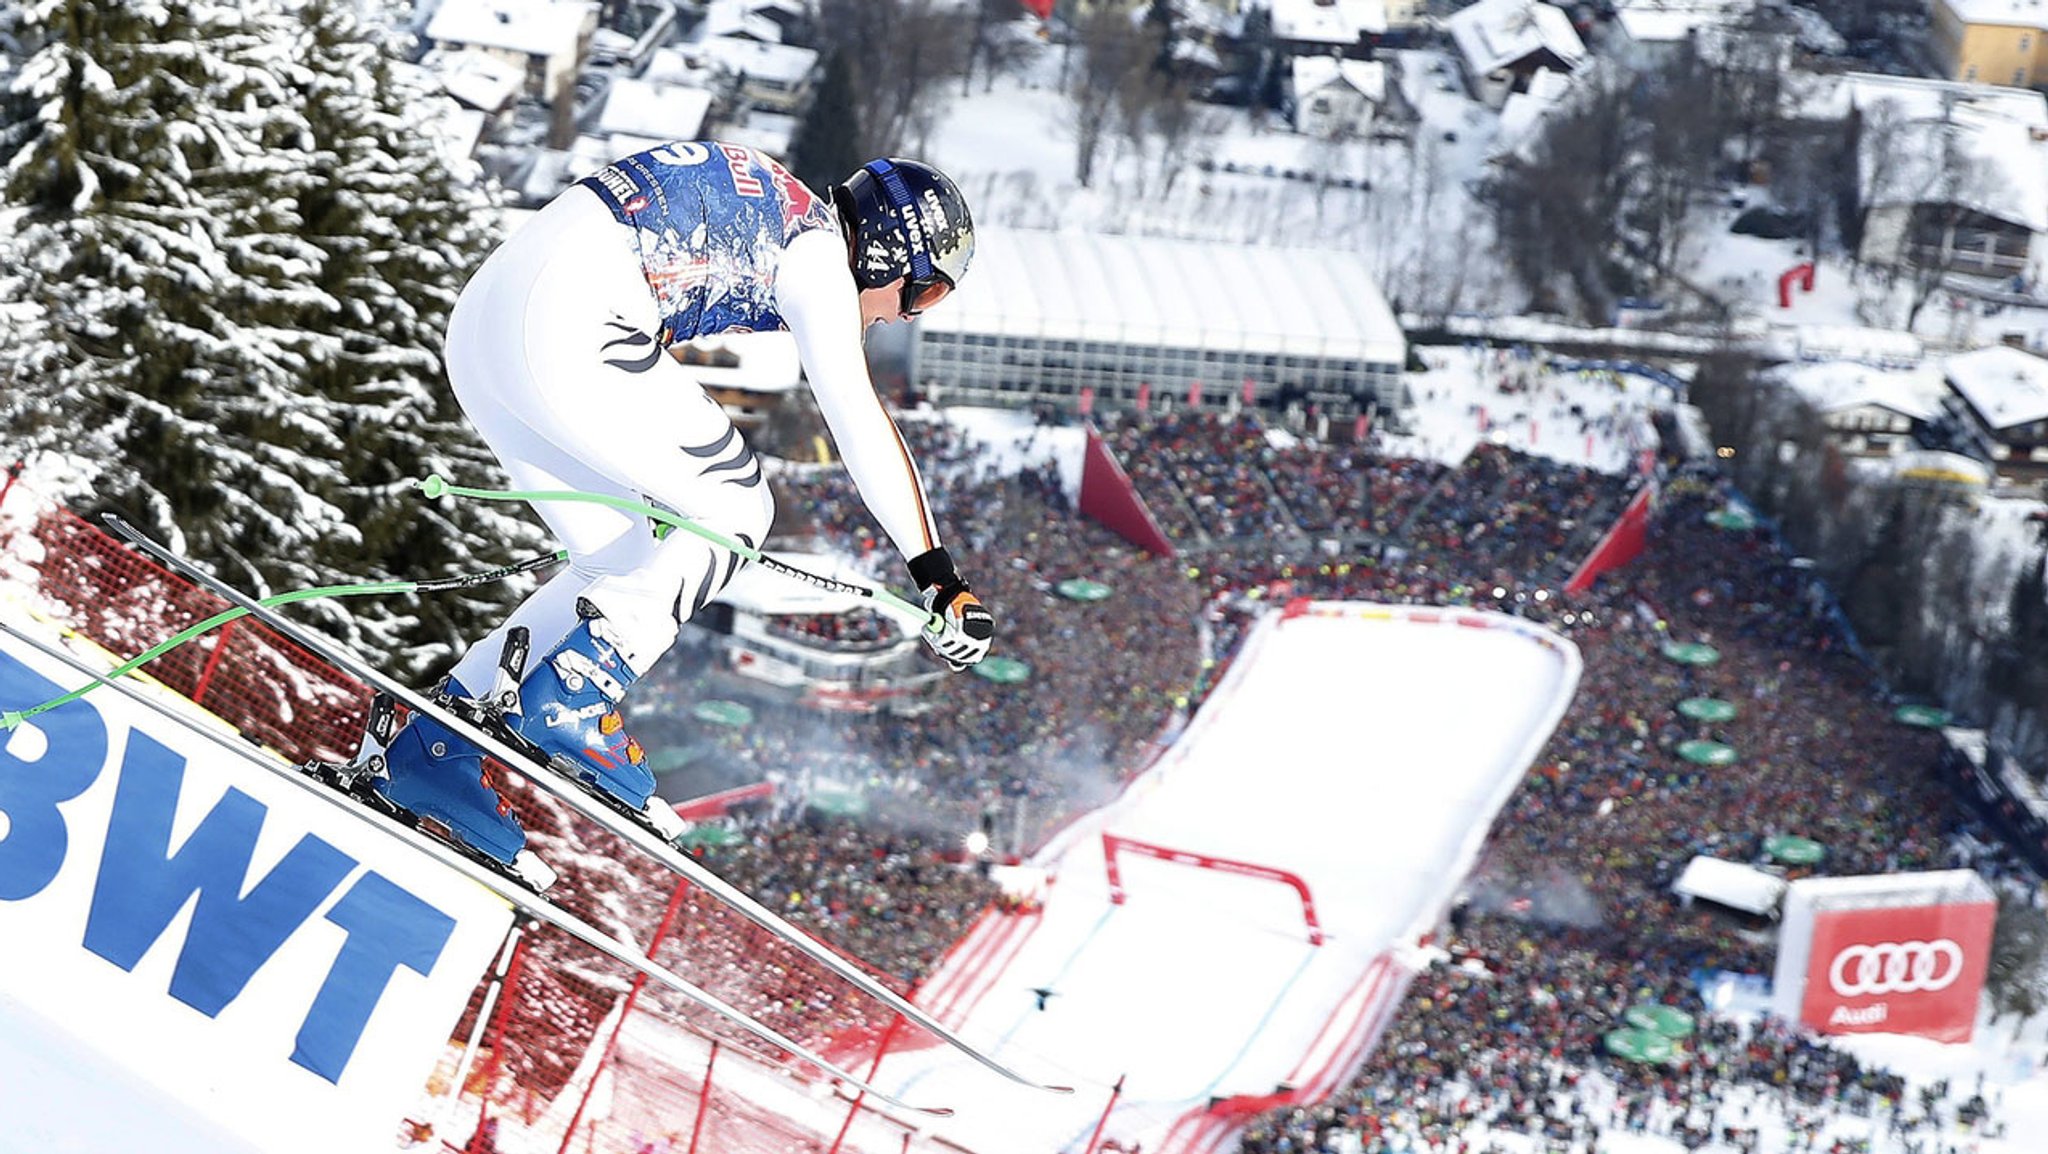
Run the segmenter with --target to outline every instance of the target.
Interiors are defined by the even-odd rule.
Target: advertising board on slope
[[[138,1119],[127,1149],[218,1149],[226,1139],[269,1150],[288,1135],[292,1149],[369,1149],[388,1145],[510,923],[511,909],[489,892],[362,820],[109,689],[42,714],[0,735],[0,1086],[10,1130],[56,1141],[85,1129],[111,1142],[109,1117],[77,1118],[98,1092],[110,1118],[130,1092],[175,1106]],[[0,707],[21,708],[74,688],[81,676],[29,646],[0,636]]]

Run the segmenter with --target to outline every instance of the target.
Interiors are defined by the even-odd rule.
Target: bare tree
[[[1484,197],[1494,211],[1496,231],[1511,265],[1539,303],[1555,302],[1557,290],[1567,283],[1575,290],[1584,314],[1605,317],[1612,307],[1605,276],[1609,242],[1616,234],[1628,193],[1631,130],[1635,124],[1622,78],[1589,75],[1581,84],[1574,99],[1550,113],[1541,136],[1528,154],[1505,158],[1486,187]]]
[[[818,26],[825,31],[828,50],[843,53],[851,76],[861,155],[874,156],[901,153],[920,124],[929,126],[943,85],[964,75],[973,38],[974,14],[943,0],[823,0]]]
[[[1128,105],[1127,93],[1133,74],[1150,67],[1154,46],[1127,15],[1111,5],[1096,5],[1083,18],[1077,32],[1083,62],[1066,90],[1076,147],[1075,179],[1084,187],[1091,187],[1099,154],[1113,124]]]
[[[1909,163],[1902,186],[1911,192],[1899,258],[1910,270],[1910,301],[1904,326],[1910,332],[1924,308],[1958,264],[1965,250],[1961,233],[1978,225],[1982,217],[1973,205],[1981,203],[1992,184],[1987,165],[1963,145],[1963,130],[1955,121],[1953,95],[1944,94],[1942,120],[1922,126],[1934,135],[1932,162]]]

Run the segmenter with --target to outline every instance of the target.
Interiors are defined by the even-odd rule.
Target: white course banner
[[[362,1151],[388,1148],[511,922],[511,908],[490,892],[363,820],[105,687],[0,734],[0,1119],[0,1148],[39,1151]],[[0,710],[22,710],[79,686],[81,674],[0,633]]]

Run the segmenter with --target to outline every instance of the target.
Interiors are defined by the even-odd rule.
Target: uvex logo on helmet
[[[1829,984],[1836,994],[1843,997],[1929,992],[1945,989],[1961,976],[1964,961],[1962,949],[1954,940],[1890,942],[1852,945],[1837,952],[1828,969]]]

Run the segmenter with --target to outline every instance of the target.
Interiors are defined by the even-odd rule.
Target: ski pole
[[[619,509],[686,532],[771,571],[831,591],[862,597],[930,633],[944,633],[945,624],[941,616],[887,589],[825,576],[790,564],[673,511],[615,495],[571,490],[490,490],[457,485],[434,473],[415,483],[428,500],[449,496],[491,501],[531,503],[541,501],[588,503]]]
[[[540,555],[483,572],[412,582],[373,582],[312,588],[277,594],[261,599],[260,604],[268,608],[309,600],[387,594],[409,594],[438,592],[496,581],[564,561],[568,554],[560,549],[552,554]],[[185,629],[107,672],[105,681],[123,677],[160,656],[212,630],[249,614],[247,609],[234,606]],[[0,711],[0,731],[11,731],[29,719],[80,698],[105,683],[98,680],[23,710]]]

